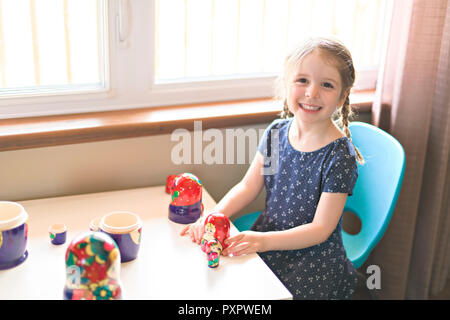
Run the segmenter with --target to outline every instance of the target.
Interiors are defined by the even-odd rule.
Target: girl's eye
[[[326,89],[327,88],[333,89],[334,88],[333,84],[330,83],[330,82],[327,82],[323,83],[323,85]]]
[[[307,83],[307,79],[305,78],[300,78],[296,80],[298,81],[296,82],[303,83]]]

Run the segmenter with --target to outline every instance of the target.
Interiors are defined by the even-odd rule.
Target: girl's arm
[[[264,183],[264,177],[262,173],[263,163],[264,159],[262,155],[258,150],[248,170],[242,180],[231,189],[219,202],[211,212],[220,212],[229,217],[230,217],[242,209],[259,195]]]
[[[325,241],[329,237],[336,227],[342,214],[347,197],[347,193],[327,193],[323,192],[320,199],[313,222],[282,231],[260,232],[248,231],[242,232],[235,236],[229,238],[226,242],[231,244],[222,254],[238,255],[275,250],[295,250],[305,248],[319,244]]]

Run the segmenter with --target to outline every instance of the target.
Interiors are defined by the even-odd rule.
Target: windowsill
[[[193,120],[202,120],[202,129],[230,127],[259,123],[271,122],[280,112],[279,104],[270,99],[253,99],[227,102],[138,109],[65,115],[0,120],[0,151],[16,150],[61,145],[119,139],[154,135],[168,134],[179,128],[193,130]],[[375,91],[353,92],[350,100],[357,112],[370,112],[374,97]]]

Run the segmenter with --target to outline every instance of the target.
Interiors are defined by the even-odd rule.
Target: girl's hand
[[[261,252],[265,251],[265,238],[264,233],[260,232],[250,231],[244,231],[240,233],[225,240],[225,244],[231,244],[221,253],[224,255],[229,255],[238,256],[257,252]]]
[[[201,217],[194,223],[185,226],[180,233],[181,236],[188,234],[190,235],[192,241],[198,243],[196,244],[200,244],[202,238],[204,233],[204,221],[207,215],[206,214]]]

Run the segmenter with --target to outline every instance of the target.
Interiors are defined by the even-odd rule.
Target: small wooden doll
[[[194,223],[200,216],[203,211],[202,196],[202,183],[196,176],[190,173],[184,173],[174,177],[169,176],[167,180],[166,189],[171,195],[171,202],[169,206],[169,219],[174,222],[184,224]]]
[[[217,213],[212,213],[205,219],[204,228],[204,234],[201,241],[201,247],[202,251],[206,253],[208,261],[208,266],[213,268],[218,266],[219,262],[219,258],[221,253],[227,246],[224,242],[230,235],[230,222],[227,216],[222,213],[215,212]]]
[[[218,240],[214,239],[206,242],[205,243],[205,251],[207,254],[208,267],[213,268],[217,267],[219,264],[219,258],[222,251],[222,246]]]

